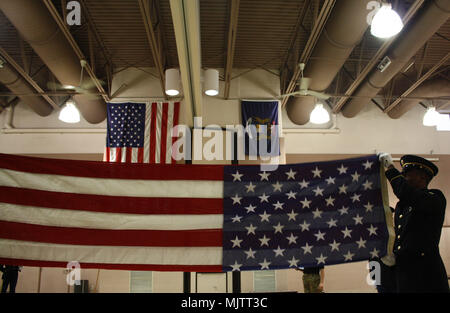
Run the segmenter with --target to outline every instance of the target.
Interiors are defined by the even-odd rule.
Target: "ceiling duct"
[[[356,45],[358,44],[369,26],[366,19],[368,12],[367,5],[369,1],[340,0],[336,2],[335,6],[314,49],[310,59],[305,69],[304,76],[310,78],[310,82],[309,89],[320,92],[325,91],[330,85]],[[303,125],[309,122],[310,114],[314,108],[315,102],[314,97],[290,97],[286,107],[288,116],[292,122],[299,125]]]
[[[201,50],[200,27],[200,4],[199,0],[170,0],[170,5],[178,55],[184,98],[186,105],[192,112],[192,119],[194,122],[194,117],[202,117],[202,98],[201,71]]]
[[[426,98],[439,97],[446,97],[450,96],[450,84],[448,80],[444,78],[440,78],[431,80],[425,82],[408,95],[412,98],[418,98],[422,97]],[[417,105],[424,100],[416,99],[405,99],[400,102],[391,110],[387,113],[390,117],[395,119],[399,118],[408,111]]]
[[[62,85],[80,86],[80,82],[81,65],[79,59],[42,1],[28,0],[0,0],[0,8],[4,14],[11,22],[23,37],[30,45]],[[94,124],[102,122],[106,117],[106,103],[100,96],[93,94],[82,94],[74,96],[74,99],[80,112],[87,121]],[[97,89],[93,88],[85,91],[90,92],[97,93]],[[81,87],[85,85],[83,80]]]
[[[446,0],[433,0],[426,2],[425,6],[408,29],[404,29],[392,47],[391,51],[387,55],[392,62],[382,72],[375,68],[368,77],[363,85],[361,85],[353,95],[354,97],[343,107],[342,112],[345,117],[355,117],[370,100],[370,98],[375,97],[384,86],[400,71],[406,66],[409,61],[438,30],[446,22],[450,15],[450,1]]]
[[[18,73],[7,63],[5,61],[0,69],[0,83],[6,86],[9,90],[15,94],[19,95],[18,97],[32,109],[36,113],[41,116],[47,116],[53,111],[53,107],[46,101],[42,97],[38,96],[22,96],[24,95],[35,94],[36,90]]]

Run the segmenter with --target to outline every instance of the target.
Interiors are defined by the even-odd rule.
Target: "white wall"
[[[337,127],[340,133],[324,134],[309,133],[295,134],[286,134],[287,154],[294,154],[310,153],[319,154],[341,153],[356,154],[360,153],[364,154],[384,151],[399,154],[450,154],[450,132],[438,132],[435,127],[426,127],[422,125],[422,120],[425,109],[419,106],[406,113],[402,118],[395,120],[390,118],[374,105],[370,104],[354,118],[346,118],[340,114],[337,117]]]
[[[11,130],[3,129],[0,134],[0,152],[14,154],[47,154],[76,153],[102,153],[105,145],[106,125],[106,121],[96,125],[89,124],[82,117],[80,123],[72,125],[64,123],[58,120],[59,111],[53,111],[48,117],[41,117],[32,111],[24,103],[20,102],[14,109],[13,120],[13,126],[16,128]],[[7,110],[4,110],[0,116],[0,127],[3,127],[8,119]],[[68,131],[77,131],[77,129],[81,129],[79,133],[72,133],[64,132],[65,128]],[[51,134],[47,132],[54,130]],[[27,133],[19,133],[22,131]]]

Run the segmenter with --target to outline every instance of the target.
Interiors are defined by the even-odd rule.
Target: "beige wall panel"
[[[183,293],[183,272],[158,272],[154,271],[152,274],[152,292],[157,293]]]
[[[130,271],[112,270],[100,270],[99,280],[98,293],[130,293]]]
[[[195,292],[202,293],[226,293],[227,289],[227,273],[197,273],[196,278],[197,279]]]
[[[301,271],[293,269],[287,269],[289,270],[284,270],[287,274],[287,281],[288,291],[295,291],[301,293],[305,292],[304,291],[302,279],[303,274]],[[281,272],[281,270],[276,272],[278,276],[278,272]]]
[[[41,278],[41,282],[40,293],[68,293],[68,286],[66,280],[66,275],[63,268],[42,268]]]
[[[341,292],[376,292],[375,287],[367,284],[366,280],[368,272],[367,266],[368,262],[359,262],[344,264],[342,264],[325,267],[325,277],[324,288],[325,292],[330,292],[334,293]]]
[[[39,272],[39,268],[35,267],[23,267],[21,272],[19,272],[18,280],[16,288],[16,292],[19,293],[36,293],[38,290]]]
[[[241,290],[243,293],[247,293],[254,292],[253,275],[254,272],[252,271],[244,271],[242,272],[241,273]]]

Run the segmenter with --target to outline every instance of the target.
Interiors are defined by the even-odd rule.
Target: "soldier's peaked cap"
[[[424,158],[414,155],[405,155],[400,159],[400,163],[402,167],[403,173],[406,173],[408,170],[413,169],[418,169],[422,170],[426,172],[430,175],[430,179],[431,178],[437,175],[438,171],[438,167],[431,162],[427,160]]]

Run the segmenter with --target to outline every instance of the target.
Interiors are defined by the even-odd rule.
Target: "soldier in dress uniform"
[[[430,181],[438,172],[438,168],[428,160],[414,155],[406,155],[401,158],[400,163],[402,167],[401,173],[395,168],[391,156],[385,152],[378,156],[382,164],[387,168],[386,175],[399,201],[396,206],[394,216],[395,232],[394,253],[396,257],[396,264],[395,271],[397,288],[397,292],[449,292],[449,287],[446,270],[439,252],[439,243],[445,214],[446,200],[441,190],[427,188]]]
[[[5,265],[0,265],[0,271],[4,273],[3,274],[2,276],[3,282],[2,286],[1,293],[6,293],[9,285],[9,292],[11,293],[15,293],[15,289],[17,284],[18,278],[18,272],[21,271],[22,267],[21,266]]]

